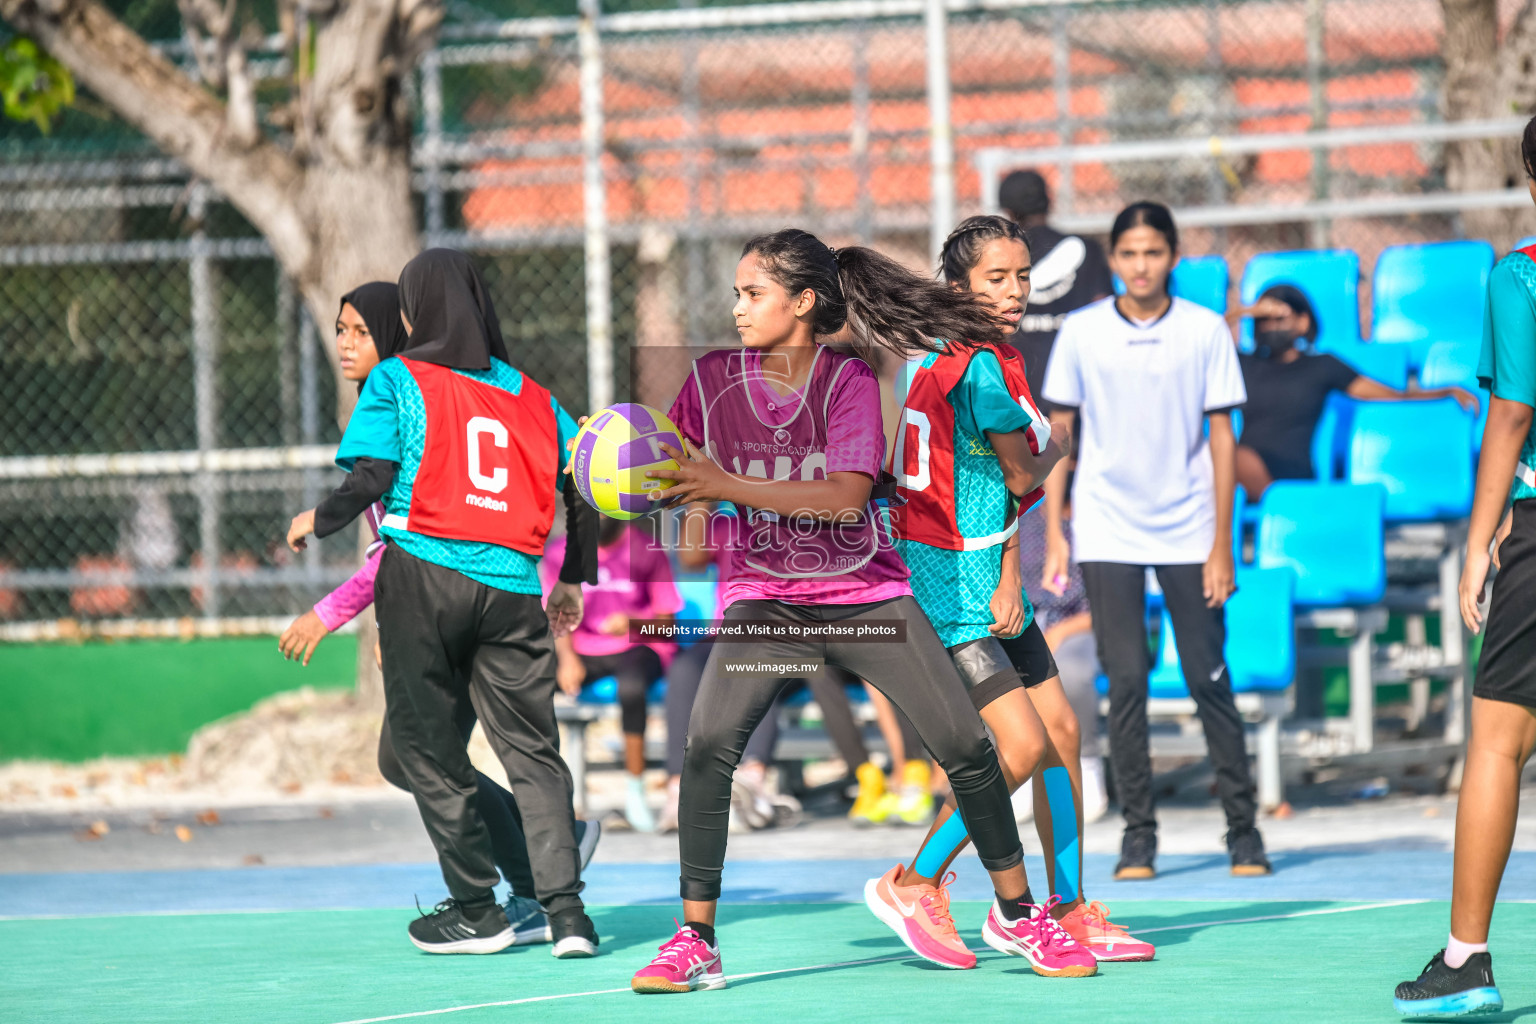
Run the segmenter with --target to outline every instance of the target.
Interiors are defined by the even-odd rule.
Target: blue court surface
[[[1392,1021],[1391,985],[1414,975],[1444,942],[1451,856],[1438,852],[1279,852],[1270,879],[1233,879],[1220,856],[1162,856],[1154,882],[1110,882],[1113,857],[1089,856],[1084,891],[1112,906],[1115,918],[1160,947],[1153,963],[1103,965],[1096,979],[1045,979],[982,946],[977,933],[990,892],[979,864],[965,856],[953,891],[956,922],[981,959],[973,972],[943,971],[916,959],[860,903],[863,881],[889,867],[885,861],[765,861],[729,863],[719,925],[730,985],[725,991],[642,997],[627,991],[628,978],[671,932],[677,912],[675,865],[593,864],[585,896],[603,941],[598,958],[557,962],[539,945],[483,957],[434,957],[414,950],[404,936],[417,897],[426,907],[444,895],[435,864],[100,873],[0,875],[1,1021],[346,1022],[443,1019],[470,1024],[495,1021],[671,1021],[702,1012],[742,1024],[826,1021],[971,1021],[1018,1016],[1045,1021]],[[1507,1010],[1489,1021],[1536,1018],[1536,852],[1513,854],[1495,924],[1493,951]]]

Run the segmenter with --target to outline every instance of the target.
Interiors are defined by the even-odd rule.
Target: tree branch
[[[218,188],[263,233],[291,272],[316,259],[311,233],[294,197],[302,190],[305,170],[270,140],[232,138],[227,129],[228,111],[225,104],[189,78],[95,0],[0,0],[0,18],[37,40],[85,85],[160,147]],[[254,116],[244,122],[254,128]]]

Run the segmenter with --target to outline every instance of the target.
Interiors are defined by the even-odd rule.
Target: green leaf
[[[46,134],[61,111],[72,104],[75,98],[75,87],[72,75],[62,64],[47,54],[32,39],[17,36],[12,38],[0,48],[0,104],[6,118],[22,122],[30,121]]]

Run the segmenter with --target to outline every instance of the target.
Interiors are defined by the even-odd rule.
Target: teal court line
[[[559,993],[518,999],[462,1005],[344,1021],[339,1024],[381,1024],[385,1022],[436,1016],[481,1009],[506,1007],[553,1001],[627,993],[632,990],[626,987],[570,993]],[[1136,930],[1138,934],[1287,920],[1323,915],[1351,913],[1431,903],[1427,898],[1315,909],[1286,914],[1204,921]],[[730,975],[726,976],[727,983],[747,979],[915,959],[909,951],[902,954]]]

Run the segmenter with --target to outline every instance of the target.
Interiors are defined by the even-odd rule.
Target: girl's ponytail
[[[810,288],[816,295],[814,327],[818,335],[829,336],[847,327],[855,354],[868,358],[880,347],[907,357],[935,350],[934,339],[981,342],[1005,340],[1010,326],[979,298],[914,273],[886,255],[865,247],[849,247],[834,251],[814,236],[796,228],[749,239],[741,255],[756,255],[768,274],[792,296]]]

